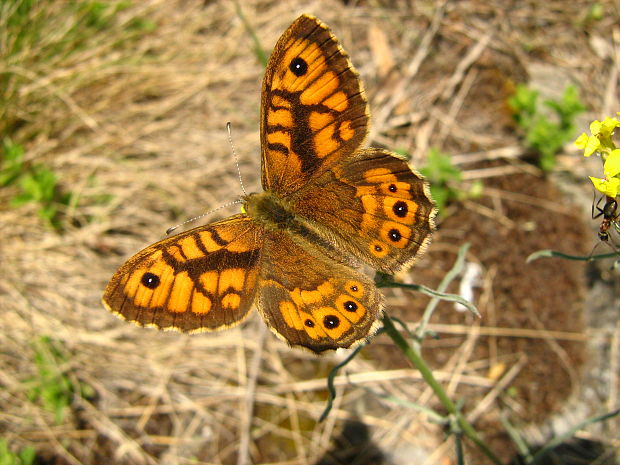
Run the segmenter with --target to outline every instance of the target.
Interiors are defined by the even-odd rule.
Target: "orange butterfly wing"
[[[261,114],[262,178],[263,189],[275,192],[284,197],[305,185],[310,178],[318,176],[341,159],[350,155],[364,143],[368,129],[369,113],[361,82],[348,57],[328,28],[316,18],[304,14],[294,22],[278,41],[271,56],[263,82]]]
[[[285,232],[272,230],[267,232],[259,281],[257,307],[268,325],[276,334],[292,345],[305,347],[317,353],[338,348],[347,348],[372,336],[379,325],[377,319],[383,308],[382,297],[372,280],[362,273],[336,260],[324,249]]]
[[[104,305],[112,312],[139,325],[193,332],[219,329],[236,325],[244,319],[250,309],[254,299],[263,239],[263,231],[253,220],[242,214],[218,222],[193,229],[153,244],[129,259],[113,276],[105,291],[103,298]]]
[[[384,149],[370,148],[357,151],[345,164],[338,164],[326,171],[307,188],[302,189],[291,196],[291,207],[298,215],[313,225],[320,225],[324,236],[336,240],[340,248],[363,260],[375,269],[388,273],[393,273],[410,264],[426,246],[434,229],[434,218],[436,211],[427,183],[422,176],[411,169],[406,160]]]

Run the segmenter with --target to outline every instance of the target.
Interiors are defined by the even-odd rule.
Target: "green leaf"
[[[450,181],[460,181],[462,177],[461,171],[457,168],[453,166],[450,156],[444,154],[433,147],[429,152],[426,165],[420,169],[423,175],[428,179],[430,183],[444,183]]]
[[[154,32],[157,28],[157,24],[154,22],[146,18],[134,18],[127,23],[127,28],[132,31],[136,31],[145,33],[149,33]]]
[[[560,121],[559,126],[560,129],[568,133],[562,137],[572,138],[575,126],[574,121],[576,116],[585,110],[585,106],[578,100],[577,90],[570,86],[566,90],[561,101],[548,100],[544,102],[545,105],[556,113]]]
[[[553,169],[555,165],[555,156],[565,143],[571,140],[574,136],[575,125],[574,120],[577,114],[586,109],[579,99],[575,86],[567,86],[560,100],[547,99],[544,104],[552,113],[541,111],[538,104],[538,92],[530,89],[523,85],[519,85],[514,94],[508,101],[514,113],[513,117],[524,132],[527,147],[535,151],[538,155],[538,164],[545,172]],[[579,141],[582,146],[585,142],[583,136]]]
[[[444,211],[450,197],[450,191],[446,187],[438,185],[432,184],[431,183],[430,188],[432,197],[439,211],[442,212]]]
[[[24,151],[22,145],[14,144],[8,139],[3,140],[2,155],[2,162],[0,165],[0,186],[6,186],[14,183],[24,171],[23,161]]]
[[[20,180],[20,186],[23,194],[28,196],[31,201],[40,202],[43,198],[43,190],[41,185],[37,181],[32,174],[24,175]]]
[[[15,453],[11,452],[8,446],[8,442],[4,439],[0,439],[0,465],[33,465],[36,457],[36,451],[31,447],[26,447]]]
[[[54,172],[46,168],[42,167],[38,167],[38,169],[34,171],[33,176],[36,182],[39,184],[42,197],[42,200],[47,201],[53,201],[55,196],[55,192],[57,184],[57,177]]]
[[[38,213],[39,217],[49,222],[53,222],[53,220],[57,213],[57,209],[54,207],[50,205],[42,207],[38,211]]]
[[[21,462],[21,465],[33,465],[35,462],[36,456],[36,452],[34,448],[30,447],[25,447],[25,448],[21,450],[18,454],[18,456]]]
[[[420,172],[426,177],[430,185],[431,190],[431,194],[440,212],[442,212],[449,201],[462,197],[462,192],[450,187],[449,183],[455,183],[460,181],[462,177],[461,171],[457,168],[453,166],[450,156],[443,154],[439,150],[432,148],[429,152],[427,159],[427,163],[424,167],[420,168]]]
[[[10,203],[9,201],[10,206],[15,208],[23,205],[33,200],[29,193],[23,192],[19,194],[10,199]]]
[[[60,366],[66,361],[67,357],[61,349],[58,342],[54,341],[48,337],[41,337],[34,345],[34,361],[37,368],[37,377],[31,380],[32,387],[26,392],[30,400],[39,402],[45,409],[53,413],[55,422],[58,424],[62,423],[65,413],[71,402],[73,395],[76,390],[67,376],[61,371]]]
[[[519,84],[516,89],[514,95],[508,99],[509,105],[513,111],[513,117],[520,126],[529,126],[531,120],[536,113],[536,109],[538,96],[538,92],[529,88],[523,84]]]

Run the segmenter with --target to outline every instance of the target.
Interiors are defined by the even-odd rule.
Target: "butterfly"
[[[393,273],[412,263],[427,246],[433,230],[436,210],[426,182],[402,157],[381,148],[362,148],[368,132],[370,111],[358,73],[330,29],[314,16],[301,15],[280,37],[270,58],[263,81],[261,104],[261,180],[264,191],[244,196],[242,213],[161,240],[133,256],[114,274],[105,291],[102,301],[108,310],[138,325],[187,332],[213,331],[234,326],[245,320],[254,304],[271,330],[290,345],[320,353],[329,349],[348,348],[368,339],[378,329],[384,301],[373,281],[358,269],[364,264],[385,273]]]

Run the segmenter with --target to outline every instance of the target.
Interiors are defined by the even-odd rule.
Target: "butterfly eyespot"
[[[292,73],[298,77],[303,76],[308,70],[308,65],[305,60],[299,57],[295,57],[290,63],[289,68]]]
[[[306,319],[304,323],[307,327],[312,328],[316,325],[315,324],[312,320],[308,319]]]
[[[384,241],[374,240],[369,246],[369,250],[372,255],[379,258],[382,258],[389,254],[389,247]]]
[[[397,190],[398,190],[396,185],[394,184],[390,184],[388,188],[389,191],[393,193],[397,192]]]
[[[393,205],[392,209],[393,213],[398,217],[403,218],[407,216],[408,211],[408,207],[406,202],[402,201],[398,201]]]
[[[346,311],[351,312],[355,312],[358,308],[358,306],[355,302],[351,301],[346,301],[343,306]]]
[[[346,300],[350,300],[357,301],[354,299],[350,299],[350,297],[354,297],[358,299],[364,295],[365,288],[363,284],[358,281],[350,280],[345,283],[343,287],[344,293],[340,295]]]
[[[328,315],[324,317],[323,322],[324,326],[328,329],[332,329],[337,328],[340,324],[340,320],[337,316],[333,315]]]
[[[399,242],[402,236],[400,232],[396,229],[391,229],[388,234],[388,237],[394,242]]]
[[[150,289],[154,289],[158,287],[160,284],[160,278],[156,275],[152,273],[148,272],[145,272],[141,279],[141,284]]]

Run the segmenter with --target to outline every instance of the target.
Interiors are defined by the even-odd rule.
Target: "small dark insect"
[[[606,196],[606,202],[602,209],[599,205],[603,198],[602,196],[595,205],[593,203],[592,212],[592,218],[595,219],[603,216],[599,229],[598,236],[601,241],[608,242],[610,239],[609,231],[613,225],[613,228],[620,234],[620,212],[618,212],[618,202],[613,197]],[[595,207],[598,212],[599,213],[595,214]]]

